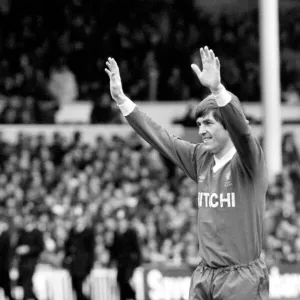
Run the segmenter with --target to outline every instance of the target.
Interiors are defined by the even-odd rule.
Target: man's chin
[[[204,149],[208,151],[209,152],[214,153],[214,148],[212,147],[213,146],[206,143],[203,143],[203,145]]]

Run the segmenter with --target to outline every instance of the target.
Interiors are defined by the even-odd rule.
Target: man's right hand
[[[108,74],[110,81],[110,92],[112,97],[119,105],[124,103],[126,97],[123,92],[121,79],[118,65],[114,59],[109,57],[106,63],[107,68],[105,68],[105,72]]]

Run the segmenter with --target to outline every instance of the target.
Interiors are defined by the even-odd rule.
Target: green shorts
[[[236,265],[218,268],[212,268],[208,266],[203,262],[199,264],[193,273],[191,281],[189,296],[189,300],[265,300],[269,299],[269,280],[267,267],[263,259],[260,258],[246,265]]]

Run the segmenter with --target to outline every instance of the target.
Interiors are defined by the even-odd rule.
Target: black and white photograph
[[[0,0],[0,300],[300,300],[300,0]]]

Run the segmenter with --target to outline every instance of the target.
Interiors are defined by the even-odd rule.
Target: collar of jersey
[[[221,168],[228,162],[230,161],[235,154],[236,153],[236,149],[234,147],[230,149],[224,156],[219,159],[215,156],[214,155],[215,164],[213,168],[213,172],[215,173]]]

